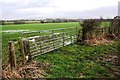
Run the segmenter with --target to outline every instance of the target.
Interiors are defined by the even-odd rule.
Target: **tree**
[[[88,36],[87,35],[87,34],[91,35],[89,37],[91,40],[93,38],[93,34],[94,26],[96,26],[96,24],[95,20],[91,19],[83,21],[83,24],[81,24],[82,28],[82,41],[86,40]]]

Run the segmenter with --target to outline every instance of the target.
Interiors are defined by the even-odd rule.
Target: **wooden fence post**
[[[81,42],[81,31],[82,30],[78,29],[77,40],[77,42]]]
[[[76,26],[76,36],[75,41],[77,41],[78,33],[78,28]]]
[[[24,44],[23,46],[24,42],[25,41],[21,40],[19,42],[20,51],[22,58],[22,62],[23,60],[22,64],[25,64],[26,60],[25,54],[24,51]]]
[[[55,49],[54,37],[54,30],[52,30],[52,34],[53,44],[53,48]]]
[[[65,42],[64,37],[64,29],[62,29],[63,31],[62,30],[63,38],[63,47],[64,45],[64,40]]]
[[[70,27],[70,38],[72,44],[72,30],[71,32],[72,29]]]
[[[13,41],[9,41],[8,44],[9,55],[10,67],[12,70],[16,68],[16,59],[15,52],[14,45]]]
[[[73,34],[74,34],[73,44],[76,40],[75,38],[76,34],[76,27]]]
[[[28,40],[24,40],[23,44],[24,42],[24,49],[25,55],[28,55],[28,62],[30,62],[32,58],[30,51],[30,47],[29,42]]]
[[[102,28],[102,35],[104,35],[104,28]]]
[[[40,49],[40,53],[42,53],[42,42],[41,44],[42,40],[43,36],[42,38],[42,32],[41,31],[39,32],[40,36],[39,40],[40,44],[39,42],[40,47],[39,51]]]

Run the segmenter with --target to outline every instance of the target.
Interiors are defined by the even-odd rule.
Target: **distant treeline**
[[[69,22],[80,22],[85,20],[87,19],[63,19],[65,18],[62,19],[58,18],[54,19],[50,18],[50,19],[36,20],[37,19],[30,20],[26,19],[16,20],[0,20],[0,24],[3,25],[16,24],[27,24],[40,23],[56,23]],[[114,19],[103,19],[102,17],[98,19],[93,19],[97,21],[103,20],[101,21],[111,21]],[[115,18],[118,17],[117,15]]]
[[[69,22],[79,22],[83,19],[61,19],[57,18],[59,19],[51,19],[37,20],[33,19],[35,20],[0,20],[0,24],[3,25],[16,24],[27,24],[40,23],[56,23]]]

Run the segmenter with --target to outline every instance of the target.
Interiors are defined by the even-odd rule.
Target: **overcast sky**
[[[116,16],[118,13],[118,1],[120,0],[0,0],[0,9],[1,7],[0,16],[1,14],[0,19],[30,19],[34,18],[38,19],[45,18],[100,18],[98,17],[110,18]]]

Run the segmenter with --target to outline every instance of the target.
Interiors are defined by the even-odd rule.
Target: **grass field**
[[[118,68],[116,68],[116,65],[114,65],[113,61],[108,61],[109,56],[113,55],[113,56],[117,54],[117,47],[118,43],[116,41],[111,44],[99,46],[90,46],[86,45],[72,44],[68,46],[63,47],[56,50],[34,58],[37,62],[48,63],[49,65],[48,67],[44,68],[45,73],[45,77],[48,78],[85,78],[104,78],[109,77],[107,78],[112,78],[116,77],[116,76],[115,72],[118,71]],[[21,34],[20,30],[33,31],[45,30],[61,28],[80,27],[79,22],[71,22],[69,23],[54,23],[36,24],[29,24],[11,25],[3,25],[2,28],[3,31],[2,36],[3,46],[2,44],[3,49],[3,53],[4,59],[6,59],[5,56],[8,54],[7,51],[5,53],[5,49],[6,51],[8,41],[17,41],[19,38]],[[99,26],[104,27],[109,27],[110,24],[108,23],[103,23]],[[11,30],[13,30],[13,32],[8,32]],[[15,31],[18,30],[18,32]],[[7,32],[4,32],[5,31]]]
[[[51,23],[37,24],[22,24],[8,25],[3,25],[2,28],[2,49],[3,55],[4,57],[7,53],[6,49],[7,51],[7,45],[8,41],[16,41],[20,38],[18,37],[21,37],[21,32],[18,32],[22,30],[25,31],[23,30],[28,31],[35,31],[46,30],[53,29],[64,28],[77,27],[81,26],[79,24],[79,22],[70,22],[68,23]]]
[[[75,27],[79,26],[79,22],[71,22],[67,23],[51,23],[37,24],[25,24],[11,25],[4,25],[2,26],[2,30],[46,30],[50,29],[63,28]]]
[[[79,22],[70,22],[66,23],[51,23],[37,24],[22,24],[8,25],[3,25],[2,28],[2,33],[3,31],[2,35],[3,39],[2,37],[3,45],[4,47],[4,43],[5,45],[8,41],[13,40],[11,41],[16,41],[18,38],[19,37],[21,36],[20,32],[23,31],[32,31],[47,30],[52,29],[63,28],[78,27],[80,26]],[[105,27],[103,26],[108,27],[110,24],[108,22],[102,22],[101,27]]]
[[[20,38],[18,37],[21,37],[21,31],[36,31],[45,30],[54,29],[63,28],[78,27],[80,26],[79,22],[68,22],[66,23],[51,23],[37,24],[21,24],[7,25],[3,25],[2,28],[2,44],[3,52],[5,52],[4,49],[5,47],[6,49],[8,41],[16,41]],[[101,26],[105,26],[105,27],[109,26],[109,25],[108,21],[106,24],[106,22],[102,22]]]
[[[47,30],[51,29],[64,28],[76,27],[80,26],[79,23],[80,22],[71,22],[67,23],[52,23],[38,24],[25,24],[11,25],[3,25],[2,27],[2,31],[3,31],[2,35],[3,39],[2,37],[3,45],[4,47],[6,43],[11,40],[14,41],[16,41],[18,38],[19,37],[21,36],[19,31],[22,30],[32,31]],[[10,32],[3,32],[6,31],[11,31],[9,30],[14,30],[12,33],[12,31]],[[16,32],[13,32],[15,31],[16,29]],[[18,29],[18,33],[17,31]]]
[[[115,54],[116,56],[117,47],[116,49],[117,43],[118,42],[114,42],[114,43],[108,45],[98,46],[90,47],[92,46],[83,45],[79,45],[75,44],[64,47],[61,48],[52,52],[39,56],[35,58],[36,61],[49,64],[50,65],[46,68],[45,69],[46,75],[44,75],[48,78],[80,78],[114,78],[116,77],[115,72],[118,71],[118,70],[115,64],[114,66],[113,60],[109,61],[108,60],[110,55],[114,56]],[[114,70],[111,70],[112,69]]]

